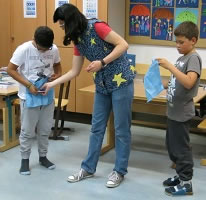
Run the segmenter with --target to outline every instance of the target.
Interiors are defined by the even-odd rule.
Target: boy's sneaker
[[[180,180],[178,176],[174,176],[173,178],[169,178],[163,182],[163,186],[168,187],[172,186],[176,186],[176,185],[180,184]]]
[[[55,168],[56,167],[55,164],[54,164],[48,160],[46,156],[44,157],[40,157],[39,160],[40,165],[41,165],[51,170]]]
[[[29,159],[22,159],[21,162],[21,166],[19,171],[21,175],[30,175],[31,173],[30,169],[29,168]]]
[[[192,184],[191,182],[187,182],[187,183],[182,182],[176,186],[170,187],[165,189],[165,193],[168,195],[173,196],[188,195],[193,195]]]
[[[110,175],[109,173],[107,184],[106,182],[106,187],[111,188],[113,188],[119,186],[122,181],[123,181],[124,177],[124,176],[115,171],[113,171]]]
[[[87,178],[89,178],[95,175],[90,173],[89,173],[85,170],[81,168],[79,172],[75,174],[68,177],[67,181],[71,183],[77,182]]]

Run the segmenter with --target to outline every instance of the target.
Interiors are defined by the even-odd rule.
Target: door
[[[37,17],[35,18],[24,18],[23,0],[11,0],[11,45],[12,53],[16,48],[17,46],[25,42],[33,39],[34,32],[37,27],[46,25],[46,0],[36,0]]]

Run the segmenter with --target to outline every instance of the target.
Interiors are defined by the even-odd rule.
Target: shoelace
[[[73,176],[77,177],[77,178],[79,181],[82,177],[83,179],[84,171],[83,169],[79,169],[81,170]]]
[[[117,180],[119,180],[119,177],[117,172],[115,171],[114,171],[110,174],[109,174],[108,178],[110,179],[108,180],[115,182]]]

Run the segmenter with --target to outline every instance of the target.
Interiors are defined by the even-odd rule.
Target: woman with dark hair
[[[130,151],[131,137],[131,133],[130,129],[131,125],[131,108],[134,90],[133,80],[135,77],[135,72],[134,67],[130,66],[129,62],[126,56],[126,51],[128,47],[127,42],[110,28],[107,24],[96,19],[86,19],[84,15],[73,4],[65,4],[55,10],[53,21],[58,22],[60,27],[65,30],[64,45],[69,45],[72,41],[74,44],[74,52],[72,69],[62,76],[54,81],[44,84],[45,94],[53,87],[58,84],[68,81],[79,75],[83,65],[84,57],[86,57],[91,63],[86,67],[86,71],[93,73],[94,80],[96,87],[95,99],[93,111],[92,124],[89,146],[88,154],[83,162],[82,162],[80,171],[78,173],[68,177],[68,182],[76,182],[93,176],[96,170],[97,163],[100,155],[102,144],[110,112],[113,111],[114,115],[115,137],[115,141],[116,159],[114,168],[112,172],[109,176],[106,185],[108,187],[115,187],[119,185],[127,172],[128,162]]]

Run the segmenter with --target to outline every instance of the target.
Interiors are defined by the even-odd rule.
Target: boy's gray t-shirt
[[[180,83],[173,74],[171,76],[168,84],[167,97],[167,115],[169,119],[177,121],[182,122],[189,120],[193,117],[195,116],[195,109],[193,99],[197,94],[198,90],[201,72],[202,66],[202,62],[200,57],[198,53],[193,53],[185,56],[181,56],[176,62],[175,66],[182,72],[186,74],[187,72],[192,71],[197,73],[198,74],[198,78],[195,84],[191,89],[187,89],[181,84]]]

